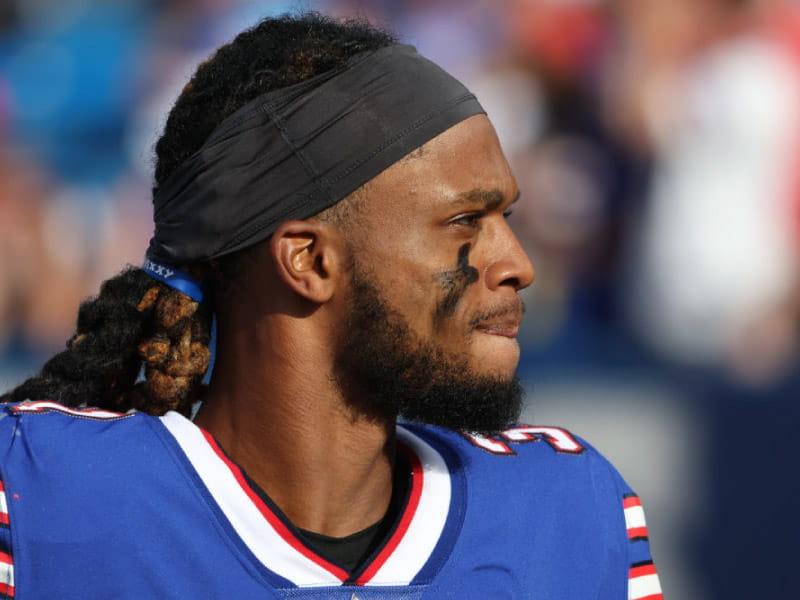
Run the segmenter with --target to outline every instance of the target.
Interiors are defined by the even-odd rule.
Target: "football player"
[[[515,424],[523,394],[515,376],[522,305],[518,293],[533,281],[534,269],[506,221],[521,195],[489,120],[475,97],[450,75],[391,36],[366,24],[308,14],[267,19],[222,48],[198,69],[174,105],[156,149],[154,232],[143,268],[125,269],[80,308],[76,334],[39,374],[6,395],[0,426],[0,593],[27,598],[263,598],[357,600],[506,598],[636,600],[661,598],[640,502],[611,465],[586,443],[560,428]],[[213,322],[216,330],[215,363],[209,385],[204,385]]]

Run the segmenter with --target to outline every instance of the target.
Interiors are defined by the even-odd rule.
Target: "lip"
[[[524,312],[524,304],[517,298],[513,300],[499,305],[494,308],[484,312],[475,317],[470,324],[474,330],[484,334],[510,338],[512,339],[517,337]]]
[[[485,334],[499,336],[509,338],[516,338],[519,332],[520,320],[518,319],[506,319],[502,320],[494,320],[478,324],[474,329]]]

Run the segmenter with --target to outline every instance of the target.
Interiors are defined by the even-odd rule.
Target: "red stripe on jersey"
[[[8,597],[13,597],[15,592],[14,586],[3,583],[0,583],[0,595]]]
[[[640,498],[637,496],[631,496],[623,498],[623,508],[629,508],[637,506],[642,506]]]
[[[0,492],[5,492],[5,489],[4,484],[2,480],[0,480]]]
[[[653,594],[646,596],[635,599],[637,600],[663,600],[663,595],[660,593],[656,594]]]
[[[407,447],[399,444],[398,448],[407,459],[411,467],[411,488],[406,509],[395,531],[380,553],[356,581],[356,585],[365,585],[376,574],[400,543],[411,523],[418,507],[424,483],[424,475],[421,463],[416,455]]]
[[[644,576],[657,574],[656,569],[654,564],[651,563],[629,568],[629,579],[631,579]]]
[[[3,563],[9,565],[13,565],[14,561],[12,556],[6,553],[0,552],[0,563]]]
[[[270,509],[247,483],[239,467],[229,459],[225,453],[221,450],[212,436],[206,430],[200,430],[213,450],[230,470],[242,489],[264,517],[278,534],[297,551],[329,572],[342,581],[346,580],[349,576],[347,572],[319,556],[308,548],[290,531],[279,517],[273,513]]]
[[[636,527],[634,528],[627,529],[628,533],[628,537],[632,539],[633,538],[648,538],[648,532],[647,527]]]

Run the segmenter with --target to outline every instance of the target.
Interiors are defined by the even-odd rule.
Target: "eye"
[[[480,219],[486,214],[482,211],[478,211],[460,215],[450,220],[448,224],[454,225],[470,227],[474,228],[478,226]]]
[[[503,212],[503,216],[506,220],[507,219],[513,214],[513,210],[511,209],[509,209]]]

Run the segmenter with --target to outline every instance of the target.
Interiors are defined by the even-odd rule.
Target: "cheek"
[[[400,312],[409,320],[413,322],[422,322],[421,317],[430,315],[431,307],[435,305],[437,294],[437,287],[431,275],[435,270],[404,254],[399,252],[396,254],[379,256],[374,271],[376,282],[383,291],[385,297],[391,307]]]
[[[470,243],[465,243],[459,248],[456,263],[456,269],[439,272],[434,277],[440,287],[441,297],[434,313],[434,323],[437,328],[441,328],[449,317],[452,317],[468,288],[478,281],[480,273],[469,262]]]
[[[433,332],[444,334],[451,326],[462,305],[462,299],[479,279],[479,273],[470,263],[470,243],[451,248],[445,254],[430,247],[430,237],[393,233],[371,244],[372,251],[367,254],[370,258],[360,261],[373,276],[383,293],[389,307],[399,312],[416,332],[426,336]]]

